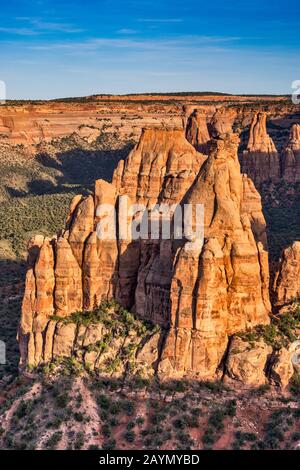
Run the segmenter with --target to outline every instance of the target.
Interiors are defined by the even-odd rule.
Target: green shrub
[[[107,437],[107,438],[111,437],[111,429],[109,425],[107,424],[106,424],[102,426],[102,432],[103,436]]]
[[[186,427],[186,423],[184,419],[180,418],[179,418],[173,421],[174,428],[175,427],[177,429],[184,429]]]
[[[32,410],[34,406],[34,401],[32,400],[24,401],[22,400],[19,404],[15,411],[14,416],[18,418],[18,419],[22,419],[25,416],[29,414]]]
[[[114,439],[110,439],[106,441],[105,441],[102,446],[102,449],[105,450],[114,450],[116,446],[116,440]]]
[[[68,404],[70,400],[69,395],[67,393],[63,393],[63,394],[58,395],[55,400],[56,405],[61,408],[65,408]]]
[[[77,433],[74,445],[74,447],[76,450],[80,450],[83,447],[84,443],[84,437],[85,437],[83,432],[81,431]]]
[[[57,446],[60,441],[62,437],[62,433],[61,431],[57,431],[46,441],[45,446],[46,448],[53,449]]]
[[[128,400],[125,400],[122,404],[122,408],[128,416],[130,416],[134,415],[135,410],[135,406],[133,402]]]
[[[223,421],[225,416],[223,411],[219,409],[216,409],[216,410],[212,412],[209,418],[208,423],[217,430],[219,431],[223,429],[224,428],[224,424]]]
[[[298,397],[299,395],[300,397],[300,375],[296,373],[295,373],[293,377],[292,378],[290,385],[290,390],[293,395]]]
[[[236,400],[230,400],[226,403],[225,408],[225,414],[228,416],[232,417],[236,416]]]
[[[135,432],[132,430],[130,431],[125,432],[123,436],[127,442],[132,443],[135,441],[135,436],[136,438]]]
[[[127,430],[129,430],[129,431],[133,429],[135,427],[135,423],[132,421],[130,421],[128,422],[126,428],[127,426]]]
[[[98,405],[102,408],[107,409],[109,408],[110,404],[110,399],[105,395],[98,395],[96,400]]]
[[[211,446],[215,443],[216,439],[216,437],[213,429],[212,428],[208,428],[203,435],[202,440],[203,444],[210,447]]]
[[[300,432],[294,432],[291,437],[293,441],[299,441],[300,439]]]

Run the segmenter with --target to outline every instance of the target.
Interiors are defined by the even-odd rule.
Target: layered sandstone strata
[[[292,182],[296,182],[300,181],[300,125],[295,123],[292,127],[289,140],[286,146],[283,151],[282,156],[282,170],[283,178],[287,181]]]
[[[202,378],[213,377],[227,348],[229,336],[246,328],[268,323],[270,308],[268,289],[269,278],[264,219],[259,196],[250,180],[241,174],[237,155],[238,137],[232,134],[219,135],[212,143],[208,158],[198,152],[185,138],[183,130],[143,130],[139,143],[124,162],[119,164],[111,184],[101,180],[96,181],[94,195],[86,198],[77,197],[73,200],[65,229],[57,238],[50,240],[39,237],[32,240],[19,335],[22,356],[21,365],[35,365],[49,361],[54,353],[47,346],[53,335],[59,335],[59,349],[64,351],[62,326],[57,327],[52,314],[66,318],[76,311],[84,309],[91,310],[104,300],[115,298],[120,304],[133,310],[141,317],[163,325],[167,330],[167,338],[160,354],[159,374],[162,378],[189,376]],[[119,223],[106,216],[115,207],[117,220],[126,194],[133,203],[143,204],[148,207],[156,203],[204,205],[204,243],[195,241],[192,233],[186,233],[184,239],[133,239],[120,237]],[[128,225],[136,222],[134,215],[128,215]],[[99,226],[102,234],[108,232],[110,237],[99,237]]]
[[[259,112],[254,117],[250,129],[249,139],[247,149],[243,152],[241,161],[242,165],[242,172],[248,174],[255,184],[259,184],[265,181],[271,180],[274,182],[278,181],[280,177],[280,158],[273,141],[267,132],[266,123],[267,115],[263,112]]]
[[[27,147],[58,139],[76,134],[90,143],[95,142],[97,138],[104,133],[118,133],[118,140],[126,142],[131,139],[138,140],[142,128],[146,126],[157,127],[167,127],[182,126],[181,104],[173,104],[152,102],[148,103],[136,103],[131,101],[109,102],[94,100],[89,102],[78,103],[74,102],[50,102],[29,104],[21,103],[15,106],[0,106],[0,143],[15,145],[21,144]]]

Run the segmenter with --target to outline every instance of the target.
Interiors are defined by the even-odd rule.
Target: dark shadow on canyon
[[[114,170],[120,160],[125,159],[133,147],[133,144],[129,142],[124,146],[118,149],[112,150],[102,149],[90,150],[86,150],[79,147],[63,152],[58,152],[54,156],[47,153],[40,153],[35,157],[40,166],[42,172],[48,174],[48,179],[39,178],[28,182],[28,191],[21,191],[9,186],[5,187],[11,197],[25,197],[28,195],[38,195],[64,193],[74,192],[74,188],[79,193],[92,188],[95,181],[100,178],[111,182]]]
[[[6,355],[6,364],[0,364],[0,380],[6,375],[16,375],[18,371],[19,355],[19,349],[16,337],[21,313],[21,306],[24,289],[24,284],[26,268],[25,263],[13,260],[5,259],[0,259],[0,309],[0,340],[5,343]]]

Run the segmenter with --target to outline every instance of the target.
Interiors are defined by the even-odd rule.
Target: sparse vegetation
[[[297,340],[297,329],[300,325],[300,302],[299,304],[294,312],[288,312],[271,318],[271,324],[267,325],[260,325],[253,329],[241,333],[237,335],[247,342],[253,347],[255,346],[255,342],[262,338],[268,345],[272,346],[274,350],[278,350],[282,347],[287,347],[290,342]]]

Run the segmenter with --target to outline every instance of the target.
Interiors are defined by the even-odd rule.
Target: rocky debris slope
[[[250,133],[247,148],[243,153],[242,158],[242,171],[247,174],[257,185],[267,180],[278,181],[280,177],[280,158],[273,141],[267,132],[266,125],[266,113],[260,112],[254,116],[250,129]]]
[[[295,182],[300,181],[300,124],[294,124],[291,129],[289,141],[283,151],[282,156],[282,170],[283,176],[285,180],[291,182]]]
[[[241,173],[237,154],[239,141],[237,135],[230,133],[220,134],[211,141],[208,158],[198,152],[185,139],[183,130],[147,129],[142,134],[140,141],[125,161],[119,164],[111,184],[101,180],[96,181],[94,194],[85,198],[76,195],[71,205],[65,228],[53,239],[38,236],[33,239],[29,247],[29,260],[19,333],[22,367],[45,364],[57,356],[73,354],[79,347],[77,342],[78,330],[72,319],[74,312],[94,311],[104,301],[115,299],[124,308],[131,309],[140,318],[162,326],[163,330],[160,340],[155,339],[156,345],[149,343],[142,360],[150,368],[153,363],[161,379],[186,376],[202,379],[217,377],[230,350],[230,338],[238,332],[261,325],[268,325],[270,321],[269,272],[265,222],[262,212],[260,197],[250,179]],[[204,205],[204,243],[194,243],[193,234],[187,232],[182,240],[175,239],[174,234],[167,240],[120,237],[120,214],[127,194],[132,203],[144,204],[148,209],[156,203]],[[96,322],[91,330],[82,331],[84,336],[98,332],[97,343],[108,333]],[[239,368],[236,364],[228,367],[229,375],[237,377]],[[128,214],[129,228],[138,222],[137,215]],[[122,358],[120,345],[111,346],[114,356]],[[115,207],[118,221],[107,217]],[[99,224],[103,233],[108,231],[109,237],[99,237]],[[149,212],[144,212],[151,223],[153,215]],[[91,363],[95,366],[98,360],[94,354]],[[257,381],[262,383],[261,372]]]

